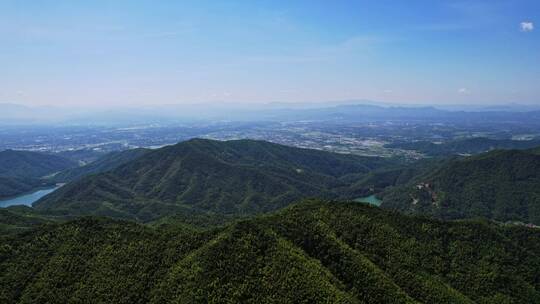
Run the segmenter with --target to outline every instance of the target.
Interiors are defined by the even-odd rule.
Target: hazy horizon
[[[207,104],[221,105],[236,104],[259,105],[274,103],[313,103],[344,102],[353,100],[406,105],[461,106],[540,105],[540,40],[536,26],[540,11],[540,3],[531,0],[515,1],[410,1],[399,3],[392,1],[299,1],[295,2],[239,1],[216,2],[208,1],[157,2],[103,1],[82,2],[64,1],[42,1],[36,2],[0,1],[0,102],[37,106],[116,108],[148,106]]]
[[[469,110],[497,108],[506,109],[540,109],[540,103],[501,102],[499,103],[444,103],[404,101],[386,101],[362,99],[344,99],[342,100],[315,100],[307,101],[303,100],[295,101],[263,101],[259,102],[241,101],[212,101],[165,103],[117,104],[94,103],[92,104],[37,104],[22,102],[4,101],[0,101],[0,108],[18,107],[37,110],[42,109],[74,110],[111,111],[118,111],[125,110],[175,108],[179,109],[212,107],[221,108],[244,108],[248,110],[283,109],[299,109],[306,108],[320,109],[337,107],[342,106],[373,106],[385,108],[433,108],[445,110],[453,109],[457,109],[465,111]]]

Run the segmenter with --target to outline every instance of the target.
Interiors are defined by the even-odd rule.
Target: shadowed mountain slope
[[[73,167],[77,166],[76,162],[54,155],[35,152],[25,151],[6,150],[0,152],[0,176],[7,177],[30,178],[39,178]]]
[[[73,161],[54,155],[25,151],[6,150],[0,152],[0,199],[19,195],[36,189],[42,187],[54,185],[53,181],[41,179],[44,177],[66,169],[76,167],[77,163]]]

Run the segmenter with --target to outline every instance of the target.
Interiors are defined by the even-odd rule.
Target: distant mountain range
[[[540,285],[538,278],[540,235],[537,231],[523,227],[505,227],[482,221],[445,222],[402,215],[357,203],[307,201],[270,215],[234,222],[225,226],[200,231],[181,224],[153,228],[130,222],[88,217],[64,223],[51,224],[11,237],[0,236],[0,300],[5,303],[46,303],[53,299],[83,303],[467,303],[540,303]],[[25,217],[12,220],[28,221]]]
[[[12,104],[0,104],[0,124],[30,124],[34,123],[75,124],[86,124],[90,120],[92,124],[105,125],[115,125],[158,122],[163,123],[203,121],[301,121],[306,120],[352,122],[395,121],[440,123],[464,123],[468,124],[489,123],[497,124],[506,123],[524,123],[536,125],[540,125],[540,108],[532,106],[486,107],[452,107],[408,106],[390,105],[366,101],[345,101],[341,102],[315,103],[276,103],[252,105],[230,103],[220,104],[190,104],[168,105],[147,107],[113,108],[105,110],[99,109],[84,109],[49,107],[29,107]]]
[[[339,154],[321,151],[290,147],[261,141],[243,140],[225,142],[199,139],[195,139],[149,152],[113,170],[79,179],[59,189],[34,204],[35,208],[42,211],[48,210],[61,211],[71,214],[92,214],[135,219],[146,221],[190,208],[222,213],[246,214],[269,211],[281,208],[299,199],[307,197],[347,198],[352,199],[364,193],[365,189],[352,187],[353,183],[373,170],[393,165],[395,161],[381,158]]]

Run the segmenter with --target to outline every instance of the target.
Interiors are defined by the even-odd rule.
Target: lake
[[[358,202],[359,202],[371,204],[377,206],[381,206],[379,205],[383,202],[374,195],[370,195],[370,196],[359,198],[358,198],[353,201]]]
[[[0,200],[0,207],[6,207],[16,205],[21,205],[32,206],[32,202],[33,203],[38,200],[42,197],[54,191],[60,187],[59,186],[54,187],[38,190],[34,192],[27,194],[22,195],[8,199]]]

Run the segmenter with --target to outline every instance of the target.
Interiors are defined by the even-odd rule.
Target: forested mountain
[[[321,151],[290,147],[261,141],[241,140],[225,142],[195,139],[152,151],[111,171],[83,178],[63,187],[33,204],[37,209],[63,213],[84,215],[93,214],[147,221],[190,208],[223,213],[248,214],[274,210],[285,206],[298,199],[308,197],[339,198],[354,198],[363,193],[364,189],[351,188],[352,184],[373,170],[394,164],[394,161],[380,158],[338,154]]]
[[[76,162],[67,159],[59,156],[35,152],[25,151],[6,150],[4,151],[0,151],[0,176],[7,177],[32,178],[39,178],[73,167],[78,166]]]
[[[70,168],[77,166],[76,162],[54,155],[25,151],[6,150],[0,152],[0,199],[18,195],[33,190],[37,188],[51,185],[53,181],[41,180],[42,177]]]
[[[106,151],[100,150],[95,150],[91,148],[85,148],[83,149],[62,151],[53,153],[53,154],[61,157],[66,158],[78,163],[80,166],[85,165],[91,163],[108,154]]]
[[[538,230],[515,226],[507,227],[482,221],[443,222],[426,218],[412,217],[357,203],[307,201],[269,215],[234,222],[224,227],[207,230],[190,229],[188,225],[161,226],[156,228],[133,223],[88,217],[65,223],[49,225],[11,237],[0,239],[0,303],[41,303],[54,301],[76,303],[422,303],[540,303],[540,234]]]
[[[27,178],[5,177],[0,177],[0,199],[16,196],[22,193],[28,192],[33,190],[37,188],[51,186],[55,185],[49,181],[39,179]]]
[[[431,172],[435,170],[449,160],[447,158],[437,157],[432,158],[426,158],[415,161],[402,164],[397,164],[394,166],[385,167],[372,171],[352,184],[351,188],[357,191],[364,191],[363,195],[365,196],[381,192],[390,187],[403,185],[418,177]]]
[[[19,233],[22,231],[29,230],[39,225],[52,222],[61,219],[40,214],[30,207],[22,205],[17,206],[12,206],[5,208],[0,208],[0,235],[5,236],[9,234],[14,234]],[[68,220],[63,218],[62,218],[62,220]]]
[[[407,212],[422,213],[446,219],[455,219],[481,217],[502,221],[518,221],[540,225],[540,154],[538,149],[534,150],[498,150],[470,157],[451,159],[432,172],[415,177],[411,182],[392,189],[383,194],[383,202],[380,206]]]
[[[147,149],[138,148],[123,151],[111,152],[99,158],[95,161],[80,167],[72,168],[65,170],[54,175],[53,180],[57,182],[64,183],[75,180],[88,175],[109,171],[118,167],[143,155],[150,150]]]
[[[438,144],[428,141],[406,142],[399,142],[386,145],[387,148],[396,148],[408,150],[414,150],[430,156],[444,156],[462,154],[476,154],[497,149],[529,149],[540,146],[540,140],[501,140],[478,137],[480,138],[472,138],[449,141]]]

